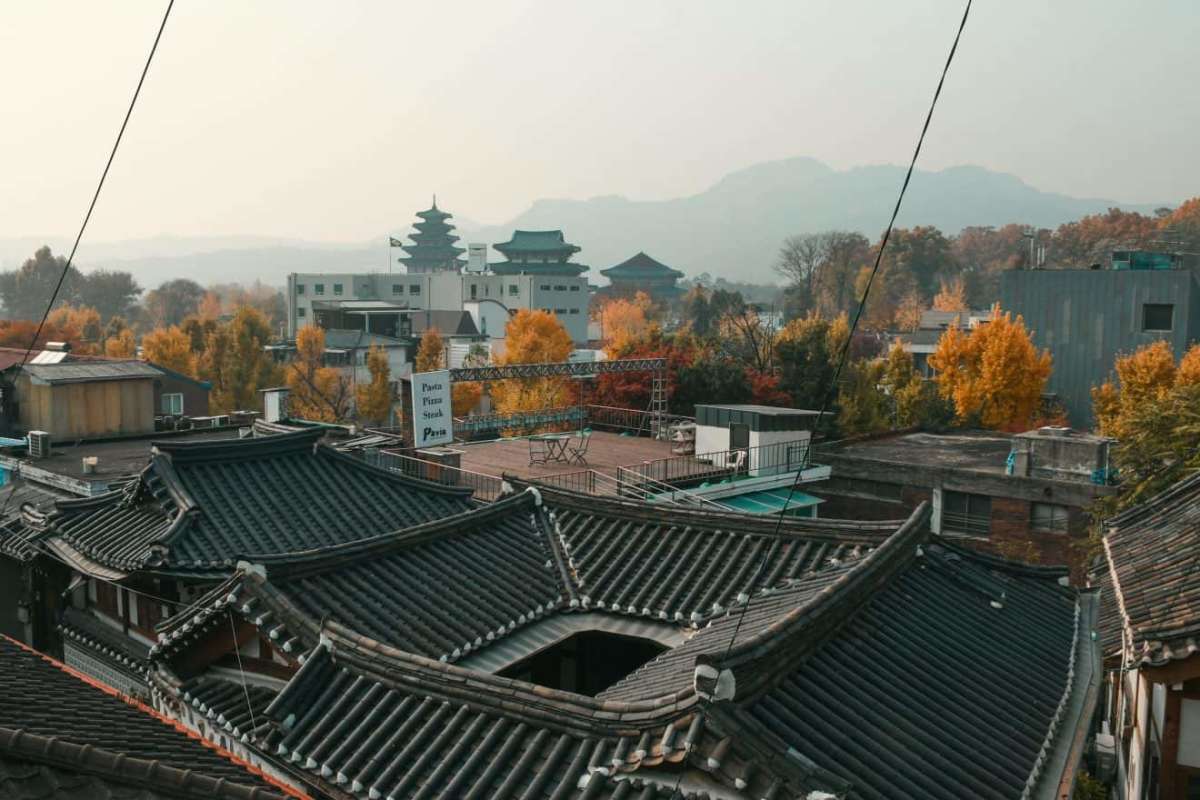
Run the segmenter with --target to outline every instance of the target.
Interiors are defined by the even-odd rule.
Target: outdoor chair
[[[587,466],[586,456],[592,431],[589,429],[585,429],[580,431],[577,443],[573,442],[569,447],[569,452],[570,462]]]

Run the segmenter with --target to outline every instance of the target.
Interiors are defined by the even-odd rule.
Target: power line
[[[852,340],[866,306],[872,286],[880,267],[882,258],[893,229],[947,75],[969,16],[972,0],[967,0],[962,17],[937,85],[908,168],[887,227],[883,236],[870,274],[845,341],[842,346],[836,370],[825,394],[813,431],[814,437],[820,430],[822,421],[832,402],[844,367],[847,361]],[[779,545],[779,535],[786,512],[798,485],[803,471],[803,466],[797,471],[777,520],[770,545],[759,562],[749,584],[746,602],[742,604],[731,636],[722,659],[727,658],[737,638],[756,585],[766,565]],[[682,777],[682,771],[670,796],[676,797]],[[697,713],[704,714],[703,705]]]
[[[74,242],[40,321],[18,366],[24,366],[41,335],[49,315],[65,281],[80,243],[91,217],[141,91],[175,1],[169,0],[168,4],[141,73],[134,92],[115,140]],[[0,520],[5,518],[12,493],[10,492],[0,510]]]

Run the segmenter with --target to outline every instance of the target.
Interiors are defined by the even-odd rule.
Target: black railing
[[[384,468],[396,471],[407,476],[450,486],[470,487],[475,498],[484,502],[493,502],[501,496],[503,480],[499,477],[471,471],[450,465],[422,459],[392,451],[381,450],[363,454],[366,460]]]

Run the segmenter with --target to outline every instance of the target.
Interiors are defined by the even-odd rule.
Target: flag
[[[390,247],[402,247],[403,245],[402,241],[394,237],[389,237]]]

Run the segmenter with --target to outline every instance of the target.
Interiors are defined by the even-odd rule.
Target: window
[[[564,285],[555,285],[554,288],[555,291],[566,291],[566,286]]]
[[[519,286],[515,284],[509,284],[508,287],[508,294],[511,296],[515,296],[519,294]]]
[[[570,314],[579,314],[580,310],[577,308],[574,308],[570,309]]]
[[[1068,533],[1069,517],[1068,508],[1059,505],[1034,502],[1031,506],[1031,526],[1034,531],[1063,534]]]
[[[1142,331],[1171,331],[1173,327],[1173,304],[1143,304]]]
[[[471,299],[477,299],[477,292],[478,286],[475,284],[471,284],[470,289],[470,295]]]
[[[343,295],[343,284],[339,283],[333,283],[333,295]]]
[[[409,284],[409,295],[421,295],[421,284]]]
[[[296,295],[305,295],[305,284],[296,284]]]
[[[161,397],[161,410],[163,414],[178,415],[183,415],[183,393],[164,393]]]
[[[120,619],[120,613],[118,601],[118,590],[116,586],[108,582],[95,579],[96,598],[95,607],[114,619]]]
[[[392,284],[392,295],[400,295],[404,293],[404,286],[401,284]]]
[[[297,313],[297,317],[302,319],[306,317],[306,308],[302,307],[298,307],[296,313]]]
[[[943,533],[954,533],[987,536],[990,532],[991,508],[991,498],[986,496],[949,491],[943,491],[943,498],[941,518],[941,528]]]
[[[580,289],[579,285],[571,285],[568,289],[573,292],[578,292]]]
[[[553,311],[557,315],[565,315],[567,314],[567,310],[562,308],[557,308]]]
[[[314,293],[317,295],[324,295],[325,287],[323,283],[318,283],[314,285]]]
[[[543,291],[550,291],[551,289],[551,285],[547,284],[543,285],[540,285],[540,290]]]

